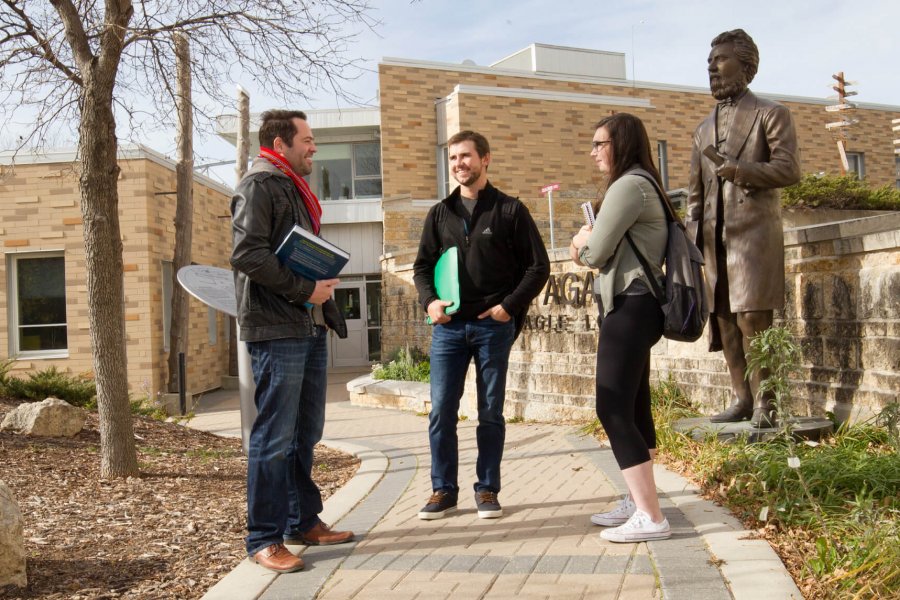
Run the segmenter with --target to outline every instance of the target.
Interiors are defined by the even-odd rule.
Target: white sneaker
[[[651,540],[667,539],[672,535],[668,521],[664,518],[661,523],[656,523],[651,520],[650,516],[640,510],[636,510],[624,525],[602,531],[600,536],[609,541],[626,543],[631,542],[639,542]]]
[[[617,506],[612,510],[607,512],[593,514],[591,517],[591,522],[596,525],[610,527],[621,525],[625,523],[636,512],[636,506],[632,500],[630,494],[626,494],[619,502]]]

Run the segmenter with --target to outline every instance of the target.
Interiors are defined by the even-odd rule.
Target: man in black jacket
[[[438,519],[456,508],[458,493],[458,458],[457,415],[469,363],[474,357],[477,377],[478,418],[475,500],[480,518],[496,518],[503,514],[497,496],[500,490],[500,467],[505,439],[504,400],[509,353],[530,302],[537,296],[549,277],[549,260],[542,238],[527,208],[518,200],[505,195],[488,182],[487,171],[491,158],[488,141],[475,131],[461,131],[448,140],[450,171],[460,185],[451,195],[431,209],[426,217],[414,269],[414,281],[422,304],[433,324],[431,351],[431,410],[429,418],[429,438],[432,462],[431,473],[433,494],[417,516],[424,520]],[[450,302],[439,298],[434,283],[435,265],[443,252],[454,246],[459,250],[460,307],[452,316],[444,313]]]
[[[248,460],[248,521],[247,552],[255,562],[278,573],[302,570],[304,562],[285,547],[285,542],[312,545],[327,545],[351,541],[353,533],[333,531],[317,517],[323,509],[321,493],[311,476],[314,447],[322,437],[325,415],[327,350],[326,345],[326,323],[343,338],[347,336],[346,323],[330,296],[339,279],[312,281],[300,277],[281,263],[274,252],[295,224],[318,234],[322,209],[303,177],[311,173],[316,144],[304,112],[276,110],[263,113],[259,135],[260,153],[238,186],[232,201],[233,247],[231,262],[234,269],[240,339],[247,343],[256,388],[254,398],[258,414],[251,431]]]

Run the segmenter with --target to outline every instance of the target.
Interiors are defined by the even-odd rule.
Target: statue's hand
[[[716,172],[717,176],[732,182],[734,182],[737,168],[737,162],[727,157],[722,164],[716,168]]]

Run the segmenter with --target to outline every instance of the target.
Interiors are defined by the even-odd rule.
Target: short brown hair
[[[469,130],[464,130],[457,133],[450,138],[447,143],[448,147],[465,141],[472,141],[479,158],[483,158],[485,155],[490,153],[490,149],[488,141],[482,134]]]
[[[307,116],[304,112],[297,110],[270,110],[262,113],[261,118],[262,122],[259,131],[259,137],[260,145],[264,147],[272,148],[274,144],[274,140],[279,137],[283,140],[288,147],[292,146],[293,139],[297,132],[293,119],[298,118],[303,120],[307,120]]]

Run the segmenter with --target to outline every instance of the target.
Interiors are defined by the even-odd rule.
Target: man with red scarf
[[[247,343],[256,389],[254,398],[258,413],[251,432],[248,459],[248,518],[247,555],[269,570],[285,573],[302,569],[305,563],[286,548],[285,543],[323,546],[351,541],[354,533],[333,531],[317,517],[323,508],[320,490],[311,477],[314,447],[322,437],[325,415],[327,350],[326,326],[335,330],[342,339],[347,335],[346,324],[331,296],[338,279],[316,281],[304,279],[279,262],[274,251],[295,224],[318,234],[323,210],[303,177],[310,174],[316,146],[305,114],[300,111],[274,110],[263,113],[259,136],[261,152],[239,184],[232,200],[233,249],[231,260],[234,271],[240,339]]]

